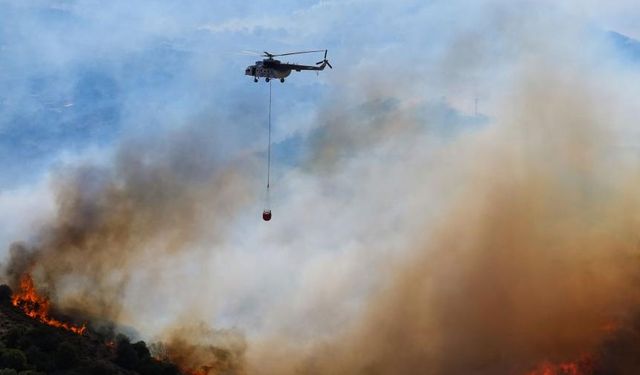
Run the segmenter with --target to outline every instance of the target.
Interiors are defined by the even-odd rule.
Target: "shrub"
[[[30,346],[25,352],[28,362],[34,366],[35,366],[36,370],[42,371],[47,373],[52,372],[55,368],[55,364],[52,356],[44,352],[35,346]]]
[[[76,366],[78,362],[78,357],[76,352],[76,348],[71,344],[67,342],[62,342],[57,348],[55,354],[55,364],[58,369],[68,369]]]
[[[136,351],[128,339],[119,337],[117,340],[116,357],[114,362],[120,366],[127,369],[134,370],[138,366],[139,360],[138,355]]]
[[[55,330],[57,329],[47,326],[39,326],[27,331],[23,340],[24,342],[19,341],[23,349],[35,344],[37,347],[45,352],[53,352],[57,349],[58,345],[62,339],[61,335]]]
[[[181,374],[179,370],[175,365],[161,362],[151,359],[140,364],[136,370],[139,374],[144,375],[179,375]]]
[[[25,354],[21,350],[15,349],[5,349],[0,357],[0,368],[8,368],[18,370],[18,371],[26,369],[27,361]]]
[[[25,335],[26,329],[22,326],[14,326],[10,328],[5,336],[4,340],[6,347],[11,348],[16,348],[18,345],[18,341]]]
[[[83,373],[95,375],[109,375],[120,374],[122,373],[114,369],[114,366],[103,360],[98,361],[90,364],[83,368]]]
[[[139,360],[144,361],[145,361],[151,358],[150,352],[146,345],[147,344],[143,341],[139,341],[131,345],[132,347],[135,351],[137,355]]]
[[[13,369],[7,368],[5,368],[0,370],[0,375],[18,375],[17,371]]]
[[[2,284],[1,286],[0,284],[0,303],[3,304],[10,304],[11,302],[12,296],[12,292],[11,288],[7,285],[6,284]]]

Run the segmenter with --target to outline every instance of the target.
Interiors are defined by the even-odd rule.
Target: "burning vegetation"
[[[32,280],[26,276],[21,284],[21,290],[12,295],[10,287],[4,285],[0,286],[0,368],[33,375],[49,373],[82,374],[128,374],[135,373],[145,375],[177,375],[182,373],[177,366],[168,361],[153,358],[143,340],[132,344],[126,336],[119,335],[114,338],[112,333],[92,330],[86,325],[78,326],[55,319],[50,314],[52,307],[49,301],[37,293]]]
[[[51,316],[51,303],[47,298],[38,294],[30,275],[26,274],[21,277],[19,292],[14,293],[12,300],[12,304],[20,309],[28,316],[50,326],[64,329],[80,335],[86,333],[86,324],[79,326],[61,321],[56,319]]]
[[[497,99],[494,124],[460,139],[433,142],[422,123],[413,124],[414,113],[403,113],[405,106],[380,110],[379,137],[371,137],[371,111],[321,126],[323,141],[312,154],[318,163],[335,164],[335,173],[345,179],[333,179],[333,167],[323,172],[336,196],[364,195],[367,208],[388,195],[401,202],[388,204],[418,207],[383,216],[398,218],[397,226],[371,219],[370,211],[327,197],[346,213],[344,224],[359,221],[367,225],[344,228],[346,242],[335,244],[351,263],[370,264],[346,243],[374,243],[383,235],[404,234],[402,252],[384,251],[370,272],[331,274],[304,290],[305,299],[291,301],[299,314],[320,307],[337,310],[346,304],[337,290],[355,285],[383,285],[360,299],[352,320],[343,319],[329,335],[310,324],[326,318],[315,313],[288,324],[288,306],[279,307],[256,319],[257,326],[272,318],[285,334],[255,341],[250,361],[245,362],[246,343],[242,340],[219,343],[199,339],[182,327],[162,339],[166,344],[146,346],[145,342],[93,332],[91,322],[78,326],[52,318],[50,302],[38,295],[31,279],[19,278],[36,266],[55,293],[63,294],[73,278],[74,307],[100,319],[118,322],[127,306],[121,292],[134,283],[139,297],[164,281],[181,293],[179,272],[161,279],[173,266],[173,256],[187,250],[208,230],[206,238],[224,241],[225,220],[245,206],[250,200],[245,177],[207,153],[216,148],[192,129],[182,136],[173,134],[154,145],[123,145],[110,167],[86,165],[66,173],[56,186],[56,215],[28,246],[15,245],[10,254],[6,275],[18,291],[5,315],[24,321],[23,328],[11,328],[3,335],[6,348],[24,353],[20,368],[30,366],[44,372],[64,366],[87,369],[97,359],[107,368],[149,374],[274,374],[583,375],[640,374],[639,220],[637,156],[622,151],[612,126],[634,125],[637,112],[621,113],[614,102],[626,100],[603,72],[571,64],[554,70],[559,61],[574,61],[563,46],[552,51],[532,45],[529,60],[519,67],[503,98]],[[396,165],[385,189],[369,193],[372,185],[353,166],[375,176]],[[197,289],[198,295],[181,313],[212,312],[217,307],[203,306],[204,293]],[[291,231],[290,235],[267,237],[283,245],[308,240],[302,232]],[[259,288],[240,301],[241,311],[255,308],[252,298],[266,299]],[[443,143],[442,159],[434,160],[420,151]],[[425,193],[426,183],[441,184],[438,196]],[[145,314],[178,314],[150,309],[135,311],[142,320]],[[293,342],[293,330],[304,331],[303,343]],[[442,201],[443,208],[430,211],[434,201]],[[207,215],[222,207],[225,215]],[[330,226],[318,233],[331,237]],[[425,173],[439,178],[414,178]],[[405,187],[397,197],[395,184]],[[398,164],[388,164],[388,159],[403,160]]]
[[[210,150],[201,137],[189,130],[169,136],[171,147],[154,149],[152,141],[144,147],[136,142],[122,146],[113,166],[84,166],[61,171],[54,184],[58,203],[56,217],[41,228],[41,232],[31,243],[17,242],[10,246],[8,260],[2,264],[6,281],[16,292],[9,302],[34,321],[79,337],[97,341],[106,352],[103,358],[123,368],[143,373],[148,366],[157,367],[159,363],[175,363],[176,372],[207,374],[238,374],[242,371],[244,343],[241,339],[232,342],[238,347],[228,347],[226,343],[213,342],[208,337],[194,343],[182,328],[175,333],[158,337],[157,341],[165,341],[167,345],[147,345],[116,339],[115,328],[106,334],[96,332],[96,322],[120,322],[122,317],[131,314],[124,299],[125,291],[134,275],[145,275],[150,289],[161,282],[166,273],[153,270],[159,258],[170,259],[199,236],[200,223],[218,203],[231,210],[245,201],[236,197],[243,194],[246,180],[232,171],[235,166],[222,166],[211,156],[188,157],[193,149]],[[64,306],[54,306],[47,296],[67,296]],[[40,280],[46,282],[47,295],[39,294],[38,284]],[[218,337],[220,332],[207,332]]]
[[[235,374],[232,359],[234,355],[214,346],[186,344],[181,341],[175,341],[167,344],[158,342],[149,346],[143,341],[131,342],[129,338],[121,334],[115,334],[112,328],[91,329],[87,324],[75,325],[52,317],[53,306],[50,301],[38,292],[31,277],[26,275],[21,278],[19,290],[13,293],[8,285],[0,285],[0,368],[12,369],[18,372],[26,371],[32,375],[48,373],[93,374],[196,375]]]
[[[544,362],[541,364],[534,370],[525,375],[595,375],[593,363],[591,359],[587,357],[587,358],[574,362],[566,362],[558,363]]]

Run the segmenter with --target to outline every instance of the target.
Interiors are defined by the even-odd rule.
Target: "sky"
[[[497,12],[497,2],[394,2],[374,1],[268,2],[270,12],[264,12],[264,3],[228,5],[193,0],[182,4],[164,1],[133,6],[117,1],[107,5],[89,1],[2,1],[2,53],[2,156],[7,161],[5,171],[0,178],[3,189],[15,189],[41,179],[55,162],[83,154],[105,152],[122,138],[141,133],[158,133],[169,127],[180,126],[196,116],[234,116],[235,129],[220,129],[219,137],[227,137],[232,145],[247,146],[262,129],[266,85],[252,86],[236,73],[252,62],[252,57],[239,54],[244,50],[260,51],[267,49],[278,52],[314,48],[330,49],[330,58],[342,68],[319,77],[312,74],[293,76],[289,86],[276,88],[275,113],[279,118],[275,139],[290,138],[309,129],[319,102],[326,100],[331,84],[348,85],[355,70],[365,71],[371,81],[408,80],[404,67],[422,65],[426,80],[443,86],[442,79],[463,79],[471,81],[441,94],[467,113],[473,110],[473,100],[480,89],[477,77],[442,77],[442,72],[432,71],[433,62],[443,58],[443,51],[460,32],[484,32],[475,45],[464,46],[470,59],[488,52],[503,55],[514,52],[500,49],[505,30],[486,27]],[[633,2],[569,2],[552,5],[564,17],[582,17],[596,30],[615,31],[632,38],[640,34],[634,27],[638,16]],[[318,59],[302,55],[295,61],[310,62]],[[515,2],[513,8],[528,6],[526,2]],[[240,119],[237,108],[243,108]]]
[[[562,79],[616,103],[612,113],[616,150],[625,149],[623,160],[636,162],[638,132],[632,128],[640,65],[640,9],[634,1],[468,1],[358,0],[336,1],[146,1],[0,0],[0,255],[6,259],[13,242],[41,243],[73,207],[67,200],[78,194],[101,213],[122,202],[103,191],[113,184],[143,215],[129,223],[134,242],[114,242],[137,255],[122,255],[133,272],[122,279],[118,312],[106,314],[146,338],[161,334],[187,313],[218,329],[238,329],[252,341],[267,342],[274,337],[303,342],[344,330],[385,282],[385,269],[402,260],[429,231],[464,190],[475,163],[470,151],[494,139],[507,140],[502,146],[514,145],[503,124],[519,116],[509,113],[527,76],[534,67],[547,66]],[[241,51],[285,52],[326,48],[334,70],[294,73],[283,83],[273,82],[274,157],[271,198],[274,220],[268,224],[259,221],[263,206],[269,85],[242,74],[257,59]],[[61,303],[73,305],[84,273],[77,279],[62,279],[56,285]],[[293,56],[290,61],[313,64],[322,54]]]

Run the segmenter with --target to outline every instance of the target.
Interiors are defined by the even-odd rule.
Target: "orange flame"
[[[51,326],[64,329],[80,335],[86,333],[86,327],[84,324],[80,327],[72,324],[59,321],[50,316],[50,303],[48,299],[38,294],[36,290],[32,278],[27,274],[21,278],[19,293],[14,293],[12,300],[12,304],[22,310],[28,316],[41,322]]]
[[[576,363],[570,362],[557,364],[553,364],[548,362],[543,362],[545,363],[540,364],[537,369],[531,372],[527,373],[527,375],[587,375],[581,371]]]
[[[180,368],[181,372],[185,374],[186,375],[209,375],[212,368],[207,366],[203,366],[199,368]]]
[[[543,362],[534,370],[525,375],[593,375],[593,362],[590,356],[586,356],[581,359],[573,362],[553,363],[547,361]]]

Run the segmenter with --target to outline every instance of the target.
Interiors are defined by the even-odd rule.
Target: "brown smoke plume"
[[[32,275],[38,289],[66,313],[94,322],[127,322],[128,309],[124,304],[124,294],[135,275],[146,275],[140,286],[148,295],[158,284],[179,280],[163,280],[164,273],[172,268],[171,262],[205,235],[213,242],[224,239],[224,229],[235,211],[253,200],[246,190],[251,183],[252,165],[228,160],[222,162],[216,153],[211,136],[198,129],[188,128],[159,137],[125,143],[118,152],[113,166],[86,165],[61,170],[56,179],[57,214],[54,221],[42,229],[32,242],[12,244],[5,272],[13,289],[19,290],[21,278]],[[196,358],[206,363],[218,360],[219,353],[228,351],[241,358],[245,344],[233,348],[207,346],[218,351],[202,353],[187,364],[196,366]],[[170,335],[171,355],[187,347],[185,342],[177,341],[180,336]],[[182,311],[189,311],[194,306],[181,306]],[[223,335],[209,330],[214,337]],[[237,366],[238,358],[228,366]],[[165,304],[175,303],[169,299]]]
[[[537,34],[530,32],[524,61],[495,116],[497,123],[439,147],[448,148],[441,163],[408,156],[404,165],[409,171],[385,171],[385,165],[373,170],[374,178],[348,181],[362,191],[372,188],[365,183],[379,181],[379,170],[397,177],[380,183],[410,185],[397,200],[425,197],[426,187],[416,183],[416,174],[460,174],[457,186],[449,186],[446,207],[435,222],[418,215],[411,220],[425,222],[411,237],[407,251],[386,263],[379,290],[366,301],[356,320],[343,324],[339,335],[311,339],[302,346],[283,338],[245,343],[238,335],[215,331],[201,341],[187,325],[178,325],[160,351],[193,370],[262,374],[524,374],[544,365],[593,358],[600,373],[637,374],[636,354],[640,351],[638,316],[638,221],[637,172],[618,146],[620,116],[614,84],[598,71],[571,61],[564,52],[565,43],[554,44],[553,53],[539,50]],[[161,142],[150,148],[134,144],[124,146],[113,168],[86,167],[63,173],[57,186],[59,207],[57,219],[32,243],[14,245],[7,273],[15,279],[27,271],[53,296],[64,293],[65,306],[99,317],[117,320],[126,318],[121,294],[134,273],[154,267],[165,256],[181,254],[205,229],[222,241],[225,225],[207,212],[234,212],[248,203],[246,179],[237,163],[220,163],[205,151],[210,145],[199,143],[203,138],[188,132],[184,139]],[[420,124],[402,104],[378,99],[352,116],[333,109],[317,142],[310,170],[327,178],[345,171],[353,158],[367,159],[375,147],[424,149],[423,139],[431,124]],[[441,71],[470,69],[454,50],[446,59],[460,63]],[[373,215],[367,218],[371,230],[358,232],[373,236],[382,231]],[[331,287],[319,298],[318,305],[331,304]],[[333,202],[343,185],[336,184],[327,189]],[[375,99],[393,96],[383,87],[371,95]],[[304,231],[298,226],[285,228],[288,238]],[[244,364],[245,347],[251,360]],[[355,280],[369,275],[347,275]]]
[[[196,375],[218,374],[241,375],[245,374],[244,353],[247,345],[243,335],[235,330],[213,330],[205,324],[185,324],[174,327],[165,334],[165,341],[155,344],[152,348],[159,357],[179,364],[183,373]]]
[[[617,146],[618,105],[607,95],[605,78],[579,67],[571,73],[540,61],[526,63],[514,88],[515,95],[504,101],[495,126],[454,143],[459,152],[454,168],[465,171],[464,187],[434,229],[429,227],[416,239],[414,248],[398,266],[390,265],[386,271],[388,284],[369,301],[360,319],[339,336],[313,343],[304,350],[282,343],[283,350],[256,349],[253,373],[298,374],[527,374],[539,364],[594,358],[595,367],[589,374],[603,373],[632,374],[640,369],[633,357],[640,350],[637,325],[640,297],[636,288],[640,275],[638,241],[640,199],[634,191],[639,179]]]

